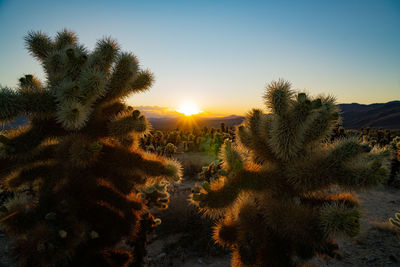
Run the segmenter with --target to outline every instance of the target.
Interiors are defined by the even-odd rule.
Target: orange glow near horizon
[[[181,113],[188,117],[192,116],[193,115],[199,114],[201,112],[195,103],[191,102],[185,102],[181,104],[177,110],[177,112]]]

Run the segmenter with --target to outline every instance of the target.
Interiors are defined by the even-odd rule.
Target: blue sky
[[[262,96],[265,85],[273,79],[283,78],[292,81],[294,88],[306,89],[313,94],[325,93],[335,95],[340,103],[358,102],[363,103],[383,102],[400,99],[400,1],[366,1],[241,1],[170,1],[166,0],[154,1],[13,1],[0,0],[0,85],[15,86],[19,77],[24,74],[31,73],[44,80],[41,66],[27,52],[24,47],[23,37],[30,30],[41,30],[52,36],[59,30],[66,28],[76,32],[81,42],[91,49],[101,36],[111,36],[119,41],[123,50],[133,52],[140,60],[142,66],[154,72],[156,81],[150,91],[130,97],[128,101],[133,105],[158,106],[174,109],[185,101],[195,102],[203,110],[213,113],[232,114],[242,114],[254,107],[262,107]]]

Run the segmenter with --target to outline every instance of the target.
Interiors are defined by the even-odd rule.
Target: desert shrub
[[[164,180],[178,181],[181,176],[179,164],[174,161],[142,151],[138,146],[138,137],[146,133],[148,124],[144,116],[138,111],[124,104],[123,99],[129,95],[147,90],[153,82],[152,73],[140,69],[136,57],[130,53],[120,52],[117,42],[109,38],[100,39],[92,52],[78,43],[75,33],[63,30],[53,39],[41,32],[30,32],[25,39],[28,50],[43,65],[47,81],[42,83],[30,74],[21,78],[18,89],[0,88],[0,121],[10,121],[21,114],[29,118],[29,124],[0,136],[0,165],[1,181],[4,187],[17,194],[6,202],[1,225],[12,241],[11,251],[19,266],[139,266],[145,253],[144,246],[147,239],[147,232],[157,223],[149,211],[149,204],[164,206],[165,198],[157,198],[164,203],[146,203],[146,198],[151,200],[155,193],[163,194],[159,186],[147,198],[145,189],[141,199],[137,188],[165,184]],[[20,193],[19,188],[29,186],[32,190],[32,194]]]
[[[353,137],[340,139],[333,143],[326,141],[339,117],[334,98],[327,96],[313,98],[304,93],[295,93],[288,82],[281,80],[268,85],[265,95],[265,103],[271,113],[265,115],[262,110],[254,109],[249,113],[245,122],[236,130],[237,142],[226,141],[221,151],[225,174],[212,182],[193,189],[192,200],[205,214],[219,218],[214,229],[214,238],[217,243],[232,250],[232,266],[292,266],[319,253],[332,255],[337,247],[334,240],[336,235],[340,233],[352,237],[359,233],[360,215],[357,198],[350,192],[342,191],[369,187],[377,184],[388,174],[383,164],[388,155],[387,151],[376,150],[369,152],[370,148],[361,144],[358,138]]]

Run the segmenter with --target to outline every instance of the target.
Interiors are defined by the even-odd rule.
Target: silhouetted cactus
[[[0,88],[0,121],[10,121],[20,115],[28,116],[30,124],[0,136],[0,167],[2,183],[9,190],[17,192],[23,186],[30,185],[34,194],[17,193],[15,198],[6,203],[1,226],[11,238],[13,254],[20,266],[138,266],[142,260],[147,232],[155,222],[137,188],[141,186],[159,185],[163,180],[178,181],[181,177],[180,165],[175,161],[144,152],[138,146],[138,137],[147,132],[147,121],[139,111],[125,105],[123,99],[129,95],[147,90],[153,82],[152,73],[141,70],[134,54],[120,52],[117,42],[107,37],[97,42],[93,52],[78,43],[74,33],[64,30],[53,39],[40,32],[30,32],[25,39],[28,50],[43,66],[48,80],[43,84],[30,74],[21,78],[18,89]]]
[[[368,154],[369,148],[363,145],[355,138],[340,139],[334,143],[325,142],[339,116],[333,97],[322,97],[312,98],[304,93],[295,94],[288,82],[280,80],[268,85],[265,96],[265,103],[271,114],[265,114],[260,110],[254,109],[248,115],[244,124],[236,129],[237,142],[226,141],[221,150],[221,156],[226,174],[217,180],[193,189],[192,200],[202,211],[211,216],[223,216],[218,220],[213,237],[217,243],[232,249],[232,266],[291,266],[302,260],[313,257],[317,253],[332,254],[337,247],[333,239],[339,232],[352,237],[359,232],[359,218],[358,201],[352,193],[344,193],[338,189],[342,188],[348,190],[370,187],[380,182],[388,174],[382,163],[387,156],[387,152],[374,150]],[[332,191],[334,185],[336,190]]]
[[[168,143],[164,148],[164,155],[167,157],[172,157],[172,155],[176,152],[176,148],[177,149],[175,145],[171,143]]]

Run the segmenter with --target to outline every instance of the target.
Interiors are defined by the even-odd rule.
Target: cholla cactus
[[[368,153],[369,148],[363,145],[355,138],[341,139],[334,143],[324,142],[339,117],[333,97],[322,97],[312,98],[304,93],[295,94],[288,82],[280,80],[268,85],[265,97],[265,102],[271,113],[266,115],[260,110],[253,110],[249,113],[245,122],[236,130],[237,138],[236,144],[226,140],[220,154],[226,174],[217,180],[193,189],[192,200],[206,214],[216,217],[222,216],[215,226],[213,239],[221,245],[233,249],[232,266],[291,266],[318,253],[332,254],[335,248],[334,237],[340,233],[350,236],[356,235],[359,231],[359,218],[358,201],[352,193],[341,192],[340,187],[349,190],[369,187],[377,184],[388,174],[382,163],[387,156],[387,152],[377,151]]]
[[[165,181],[161,181],[161,182],[140,188],[139,189],[141,193],[140,192],[140,197],[144,199],[145,199],[147,205],[151,208],[165,209],[168,207],[169,199],[169,194],[167,190],[169,183]]]
[[[138,111],[124,104],[123,99],[131,94],[145,91],[151,86],[153,79],[149,71],[140,70],[138,61],[133,54],[120,52],[117,42],[107,37],[97,42],[94,51],[89,51],[78,43],[74,33],[64,30],[53,39],[40,32],[30,32],[25,39],[28,50],[43,66],[48,80],[43,84],[30,74],[21,78],[18,90],[0,88],[0,121],[10,121],[22,114],[30,120],[28,125],[0,136],[0,166],[2,182],[7,189],[12,191],[28,184],[33,189],[32,202],[21,205],[26,198],[9,201],[2,219],[2,227],[12,239],[12,252],[21,266],[116,266],[139,265],[143,256],[146,232],[155,222],[143,199],[138,196],[137,187],[152,184],[159,184],[162,180],[177,181],[181,178],[180,165],[175,161],[144,152],[138,146],[137,138],[145,133],[148,127],[146,119]]]
[[[202,167],[202,171],[198,174],[199,178],[205,181],[209,182],[214,180],[218,178],[221,174],[225,174],[221,168],[221,167],[223,164],[223,162],[219,161],[213,161],[207,166]]]
[[[172,155],[176,152],[177,148],[174,144],[170,143],[169,143],[165,146],[164,151],[164,155],[167,157],[172,157]]]

